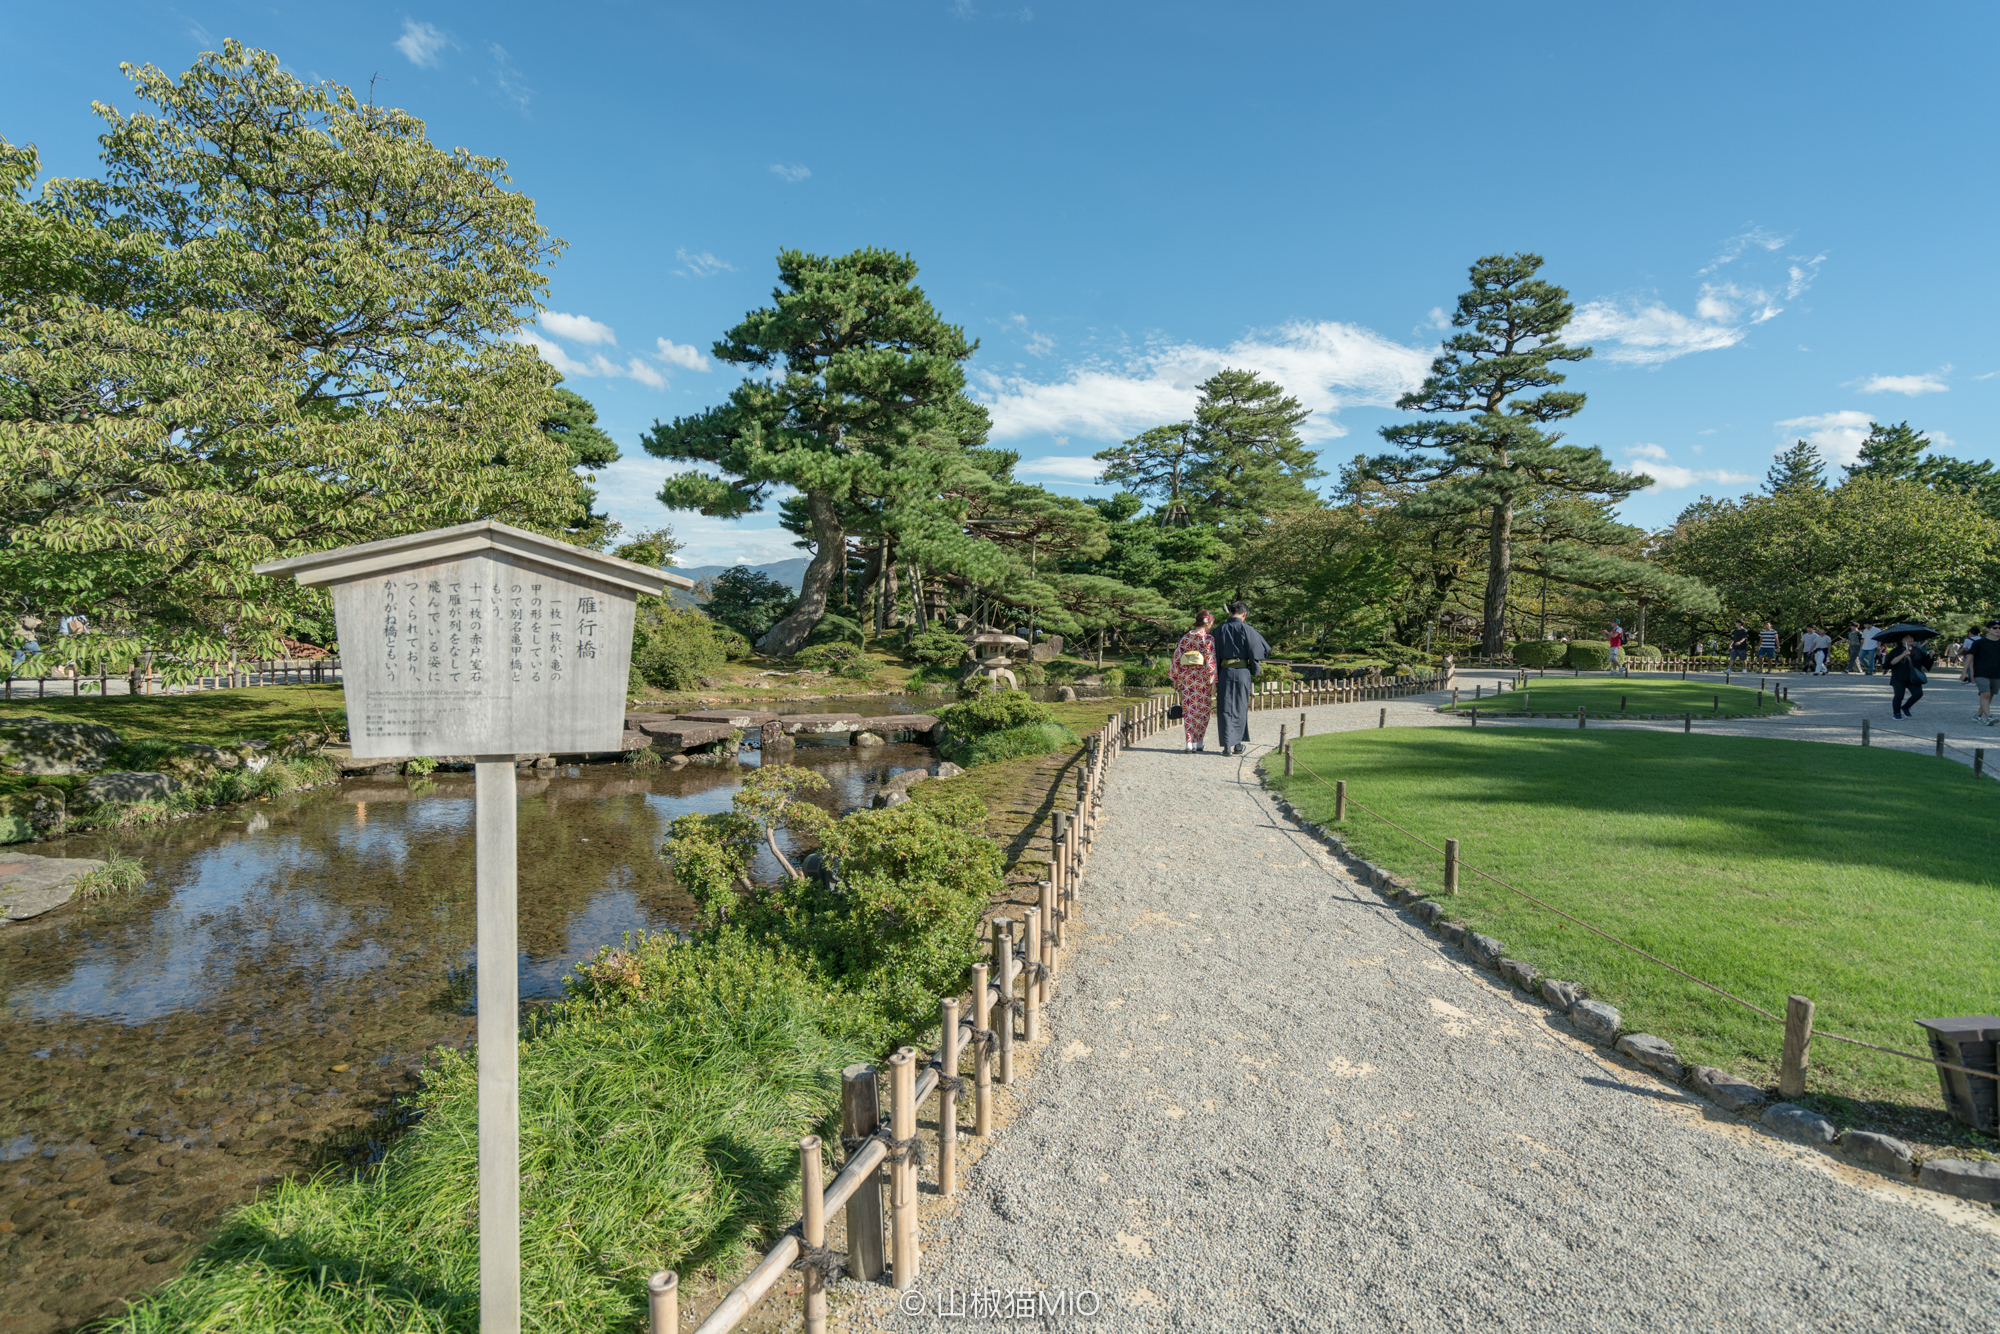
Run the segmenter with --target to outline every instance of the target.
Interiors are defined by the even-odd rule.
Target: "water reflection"
[[[26,1313],[22,1331],[65,1329],[170,1276],[184,1247],[220,1214],[275,1177],[317,1165],[409,1082],[426,1050],[471,1039],[473,922],[472,776],[440,773],[424,779],[370,778],[134,834],[84,836],[36,848],[54,857],[124,853],[146,862],[149,882],[137,896],[0,930],[0,1147],[0,1221],[0,1309]],[[681,928],[693,909],[655,853],[671,820],[687,812],[726,810],[755,751],[736,759],[669,767],[597,766],[522,777],[520,793],[520,992],[528,1004],[553,999],[572,963],[631,930]],[[830,780],[819,802],[838,812],[864,805],[886,778],[936,758],[919,745],[856,746],[801,743],[786,758]],[[767,853],[758,875],[776,874]]]

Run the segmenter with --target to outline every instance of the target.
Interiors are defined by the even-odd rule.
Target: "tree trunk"
[[[913,561],[910,567],[914,625],[919,634],[928,631],[930,623],[926,599],[925,582],[921,565]]]
[[[1483,610],[1484,618],[1482,649],[1486,656],[1498,656],[1505,651],[1505,617],[1511,568],[1511,533],[1512,503],[1510,497],[1495,504],[1489,539],[1489,572]]]
[[[787,657],[797,652],[825,613],[829,591],[837,574],[843,578],[847,555],[846,536],[839,521],[831,495],[820,492],[805,493],[816,551],[803,579],[798,607],[770,629],[758,643],[758,650],[772,656]]]
[[[866,548],[867,554],[860,585],[856,592],[856,608],[866,607],[875,596],[884,567],[884,545],[879,542]],[[864,611],[856,619],[865,624],[871,617]]]
[[[881,573],[877,588],[876,617],[876,630],[878,635],[888,633],[894,626],[898,618],[897,599],[898,594],[897,573],[893,541],[885,538],[880,551]]]

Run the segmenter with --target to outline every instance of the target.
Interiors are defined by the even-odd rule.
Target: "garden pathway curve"
[[[1807,1331],[1987,1331],[2000,1304],[2000,1221],[1992,1210],[1899,1185],[1780,1141],[1575,1039],[1560,1018],[1510,991],[1345,874],[1318,843],[1280,818],[1253,770],[1281,715],[1253,715],[1253,754],[1186,756],[1169,730],[1128,749],[1108,777],[1107,822],[1089,873],[1082,938],[1060,977],[1044,1052],[1002,1137],[967,1175],[961,1200],[928,1219],[917,1316],[881,1287],[836,1311],[855,1328],[960,1329],[982,1321],[935,1314],[980,1292],[1094,1293],[1103,1310],[1092,1319],[1042,1315],[1043,1327],[1228,1331],[1648,1330],[1699,1327]],[[1376,723],[1378,704],[1311,709],[1313,731]],[[1436,720],[1413,699],[1391,713],[1396,722]]]

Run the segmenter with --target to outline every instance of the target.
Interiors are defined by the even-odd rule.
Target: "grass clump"
[[[1529,712],[1573,716],[1579,706],[1586,707],[1589,717],[1617,718],[1623,702],[1627,714],[1695,715],[1696,719],[1774,716],[1792,711],[1793,703],[1744,687],[1689,682],[1615,678],[1573,678],[1532,679],[1525,689],[1505,691],[1474,700],[1461,693],[1458,703],[1443,710],[1467,715],[1475,706],[1483,713]]]
[[[79,875],[74,882],[74,896],[80,900],[93,900],[130,894],[144,885],[146,874],[142,863],[130,857],[115,854],[107,859],[104,868]]]
[[[1957,764],[1904,752],[1843,749],[1802,741],[1630,731],[1408,729],[1327,734],[1296,743],[1297,775],[1269,780],[1314,820],[1331,821],[1334,793],[1314,777],[1347,781],[1350,797],[1436,845],[1457,837],[1464,861],[1779,1015],[1793,992],[1815,999],[1824,1029],[1905,1050],[1924,1049],[1914,1019],[1989,1012],[2000,987],[2000,835],[2000,788]],[[1552,976],[1577,980],[1622,1011],[1627,1027],[1667,1037],[1684,1057],[1762,1080],[1775,1079],[1782,1028],[1467,872],[1448,915],[1504,942],[1509,954]],[[1828,1042],[1813,1046],[1814,1086],[1938,1108],[1939,1085],[1931,1067]],[[1352,804],[1342,832],[1356,854],[1389,867],[1430,893],[1441,889],[1441,858]]]
[[[938,716],[948,735],[939,752],[948,760],[967,768],[1079,746],[1079,736],[1060,720],[1055,710],[1020,691],[1002,690],[983,693],[965,702],[942,709]]]

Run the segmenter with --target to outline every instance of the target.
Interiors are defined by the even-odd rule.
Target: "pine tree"
[[[1574,416],[1584,405],[1583,394],[1552,389],[1566,379],[1554,364],[1588,358],[1591,349],[1569,347],[1558,340],[1573,311],[1566,290],[1535,278],[1543,262],[1539,255],[1482,257],[1470,267],[1471,288],[1459,298],[1451,324],[1460,331],[1447,340],[1422,386],[1398,400],[1398,408],[1433,414],[1428,421],[1382,428],[1384,440],[1426,460],[1420,472],[1391,455],[1381,465],[1413,482],[1432,483],[1431,495],[1438,503],[1486,513],[1488,546],[1483,651],[1498,655],[1505,643],[1508,588],[1513,566],[1513,522],[1517,500],[1527,492],[1621,499],[1652,483],[1650,478],[1614,471],[1598,449],[1559,445],[1560,435],[1545,426]]]
[[[1845,477],[1869,476],[1887,480],[1921,479],[1926,460],[1919,457],[1932,444],[1923,433],[1912,429],[1906,421],[1892,427],[1871,421],[1869,434],[1863,442],[1856,463],[1845,467]]]
[[[1779,454],[1776,461],[1768,471],[1764,486],[1766,492],[1773,495],[1792,490],[1825,490],[1824,461],[1815,446],[1802,438],[1795,445]]]
[[[1100,479],[1104,484],[1121,486],[1129,493],[1154,503],[1159,522],[1167,526],[1184,526],[1190,518],[1184,496],[1190,473],[1199,461],[1198,435],[1194,421],[1186,421],[1149,429],[1117,446],[1094,455],[1095,460],[1106,463]]]
[[[1297,428],[1311,413],[1279,386],[1250,371],[1224,369],[1202,383],[1195,416],[1196,460],[1186,483],[1196,514],[1212,522],[1238,528],[1277,514],[1315,506],[1319,501],[1307,484],[1323,475],[1313,454],[1298,437]]]
[[[595,407],[582,396],[559,385],[553,390],[555,400],[541,423],[541,430],[568,449],[571,470],[588,469],[576,482],[579,515],[569,524],[570,535],[588,545],[598,545],[613,531],[609,516],[596,511],[597,491],[589,484],[595,481],[594,471],[617,461],[621,455],[618,445],[598,425]]]

